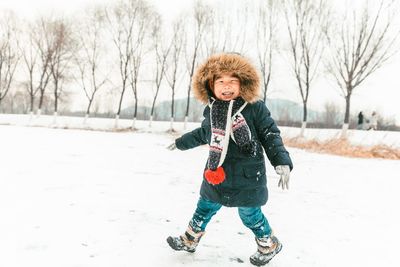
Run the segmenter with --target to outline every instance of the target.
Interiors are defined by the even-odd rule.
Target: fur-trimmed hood
[[[194,74],[192,83],[194,96],[203,103],[208,103],[209,96],[213,95],[212,91],[209,86],[209,81],[215,79],[213,78],[224,73],[231,73],[241,80],[240,96],[249,103],[254,103],[259,99],[260,91],[260,79],[257,71],[250,61],[239,54],[229,53],[222,53],[220,54],[216,54],[208,58],[206,62],[199,66]]]

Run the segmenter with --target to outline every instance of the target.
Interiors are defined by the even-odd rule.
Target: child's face
[[[223,74],[221,75],[216,77],[216,78],[213,85],[214,85],[214,93],[215,95],[219,100],[228,101],[232,100],[238,97],[240,92],[240,80],[236,77],[235,77],[230,74]]]

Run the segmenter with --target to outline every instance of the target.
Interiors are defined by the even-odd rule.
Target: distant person
[[[369,123],[369,130],[377,130],[377,121],[378,123],[377,113],[374,111],[373,111],[370,118]]]
[[[280,176],[278,186],[288,189],[290,171],[293,167],[291,159],[282,141],[279,130],[264,102],[259,100],[260,80],[255,67],[245,58],[237,54],[229,53],[224,53],[211,56],[206,62],[197,69],[193,82],[193,90],[196,97],[204,103],[208,103],[204,110],[204,119],[200,127],[176,139],[168,148],[185,150],[209,143],[209,156],[204,171],[201,175],[203,179],[196,209],[185,232],[181,235],[168,237],[167,242],[175,250],[181,250],[193,253],[205,232],[206,227],[212,218],[222,206],[238,208],[239,216],[245,226],[253,232],[257,246],[257,250],[250,258],[251,263],[258,266],[267,264],[281,249],[282,245],[272,231],[268,221],[260,207],[266,204],[268,197],[267,182],[264,149],[271,164]]]
[[[358,120],[357,129],[361,130],[364,129],[364,116],[361,110],[358,115]]]

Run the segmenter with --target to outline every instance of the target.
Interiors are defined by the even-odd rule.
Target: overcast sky
[[[64,12],[68,14],[85,7],[85,6],[97,3],[109,3],[114,1],[112,0],[0,0],[0,8],[9,8],[14,10],[20,15],[28,17],[33,17],[37,15],[37,14],[53,12]],[[172,17],[178,13],[182,8],[189,8],[191,4],[192,0],[146,0],[149,2],[153,3],[160,12],[168,19]]]
[[[400,110],[399,106],[400,92],[399,65],[400,55],[397,55],[391,62],[375,73],[362,84],[360,88],[356,89],[352,99],[351,105],[352,112],[360,110],[365,110],[367,114],[374,110],[376,110],[386,116],[396,116],[397,122],[400,123]],[[52,12],[57,13],[72,14],[88,5],[96,3],[106,3],[112,0],[0,0],[0,9],[8,8],[13,10],[19,15],[25,17],[33,18],[39,14]],[[181,12],[181,10],[190,8],[192,0],[147,0],[154,4],[159,11],[168,21]],[[339,95],[336,85],[332,81],[318,86],[325,86],[331,89],[323,93],[315,92],[311,92],[309,101],[310,107],[322,109],[323,103],[331,99],[340,105],[344,105],[344,100]],[[302,102],[298,93],[292,93],[288,99]],[[368,0],[355,0],[351,1],[361,3]],[[286,94],[282,93],[276,97],[284,98]],[[348,0],[335,0],[335,3],[344,2]],[[279,84],[279,81],[274,80],[275,84]]]

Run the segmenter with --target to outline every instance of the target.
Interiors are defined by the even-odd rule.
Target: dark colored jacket
[[[218,185],[209,184],[205,179],[203,173],[203,181],[201,186],[200,195],[205,198],[229,207],[252,207],[264,205],[267,201],[268,197],[264,150],[272,166],[285,165],[289,165],[292,170],[293,166],[288,153],[283,144],[280,136],[280,132],[271,116],[269,111],[262,100],[247,105],[242,112],[251,131],[251,135],[256,141],[258,145],[256,156],[252,157],[241,152],[235,142],[231,138],[226,157],[222,166],[224,168],[226,175],[225,181]],[[185,150],[206,144],[210,144],[211,135],[210,114],[210,108],[207,106],[204,111],[204,119],[200,127],[175,140],[178,149]],[[207,168],[207,162],[205,168]]]
[[[364,117],[361,111],[358,115],[358,124],[363,124],[364,120]]]

